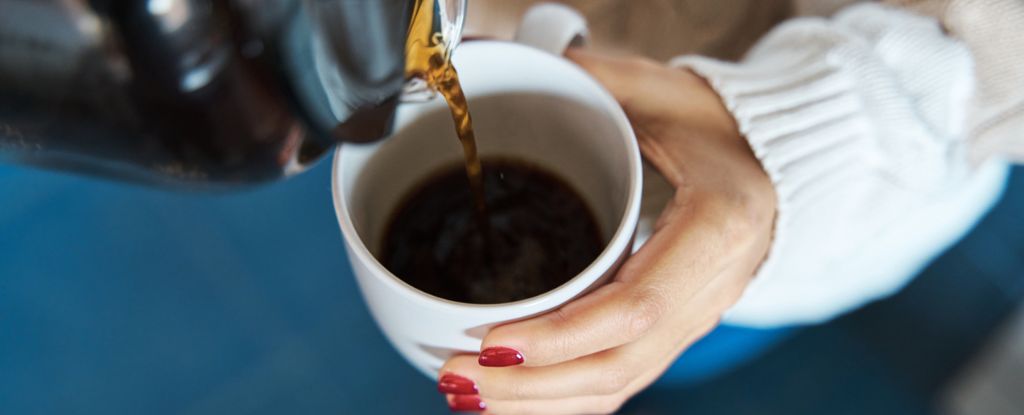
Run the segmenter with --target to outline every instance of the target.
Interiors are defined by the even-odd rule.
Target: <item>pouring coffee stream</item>
[[[441,94],[448,104],[463,151],[465,160],[465,169],[473,197],[477,225],[484,236],[484,243],[487,244],[489,230],[481,161],[478,154],[475,135],[466,97],[462,89],[457,72],[451,61],[451,54],[458,39],[446,38],[454,35],[446,33],[434,21],[436,4],[435,0],[417,0],[414,7],[406,47],[406,76],[411,78],[416,77],[423,79],[429,87]]]

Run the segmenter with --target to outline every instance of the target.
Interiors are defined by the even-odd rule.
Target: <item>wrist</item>
[[[724,187],[729,191],[720,191],[724,188],[717,182],[715,188],[726,197],[732,199],[738,215],[749,218],[750,226],[760,228],[771,227],[775,214],[777,200],[773,183],[756,156],[746,138],[740,131],[738,124],[720,96],[703,77],[687,69],[679,71],[686,77],[692,94],[684,110],[687,115],[685,122],[699,127],[704,137],[716,141],[722,148],[716,153],[730,179],[731,186]]]
[[[748,146],[740,131],[737,121],[727,107],[718,92],[700,75],[688,69],[678,70],[680,80],[679,84],[684,88],[682,104],[680,114],[687,124],[697,127],[705,134],[721,140],[725,140],[736,144],[741,143]]]
[[[690,130],[690,136],[706,143],[713,148],[703,153],[703,157],[690,158],[690,163],[706,162],[718,165],[712,169],[705,168],[695,169],[688,183],[695,185],[685,190],[693,194],[683,196],[693,201],[695,216],[717,228],[728,243],[742,251],[762,258],[766,255],[773,230],[777,207],[777,198],[774,185],[739,128],[736,120],[720,96],[703,77],[687,69],[679,70],[681,82],[685,89],[680,110],[680,125]],[[686,140],[685,146],[696,146],[696,140]]]

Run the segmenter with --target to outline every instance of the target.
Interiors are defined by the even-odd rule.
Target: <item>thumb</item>
[[[635,55],[624,55],[618,56],[602,54],[580,48],[571,48],[564,55],[589,73],[611,93],[634,123],[644,124],[654,122],[682,122],[694,129],[710,126],[735,130],[735,122],[715,92],[704,79],[690,71],[666,66],[653,60]]]
[[[622,106],[634,115],[655,115],[664,109],[675,94],[665,90],[664,82],[657,82],[663,75],[664,67],[652,60],[634,55],[615,56],[595,53],[581,48],[572,48],[567,51],[565,56],[580,66],[605,87]]]

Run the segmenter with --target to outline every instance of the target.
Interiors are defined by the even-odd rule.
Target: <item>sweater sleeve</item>
[[[779,202],[773,246],[751,285],[724,319],[737,325],[768,326],[822,321],[898,290],[929,260],[968,231],[999,196],[1007,173],[1006,163],[991,158],[977,164],[971,164],[972,100],[976,99],[975,67],[971,52],[963,42],[947,35],[937,20],[894,7],[876,4],[864,4],[847,8],[830,19],[798,18],[780,25],[759,42],[740,63],[728,63],[695,56],[678,57],[672,63],[703,75],[722,97],[775,186]]]
[[[937,19],[948,34],[961,41],[970,50],[976,75],[975,90],[966,113],[968,128],[966,135],[970,141],[969,156],[972,163],[978,164],[994,157],[1020,162],[1024,160],[1024,91],[1021,87],[1024,83],[1024,0],[889,0],[889,2],[920,14]]]

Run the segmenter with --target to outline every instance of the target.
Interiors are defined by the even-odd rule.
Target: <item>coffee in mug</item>
[[[450,165],[431,175],[413,188],[398,205],[384,233],[381,263],[394,275],[423,292],[449,300],[478,304],[506,303],[533,297],[556,288],[581,272],[601,253],[604,243],[595,217],[580,195],[565,181],[553,173],[524,161],[505,158],[489,158],[482,162],[482,181],[487,209],[482,222],[477,220],[471,187],[461,165]]]

